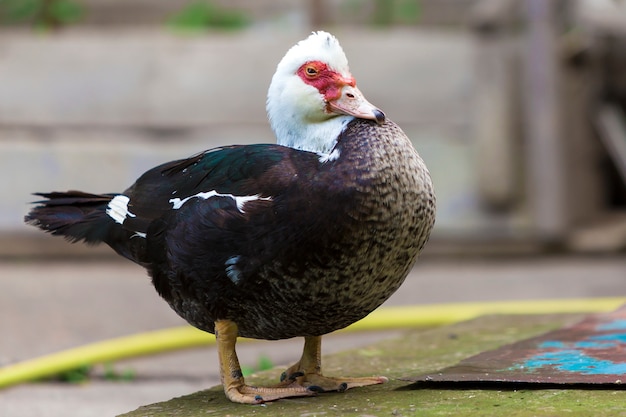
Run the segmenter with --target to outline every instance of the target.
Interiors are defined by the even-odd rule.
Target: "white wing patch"
[[[124,195],[117,195],[110,201],[108,205],[106,210],[106,214],[110,216],[114,221],[122,225],[128,217],[136,217],[136,215],[132,213],[128,210],[128,203],[130,202],[130,198]]]
[[[270,201],[273,199],[270,197],[260,197],[260,195],[244,196],[236,196],[232,194],[225,194],[219,193],[215,190],[205,192],[201,192],[191,196],[182,199],[178,198],[173,198],[168,201],[173,204],[173,209],[175,210],[179,209],[188,201],[193,198],[197,198],[208,199],[214,197],[227,197],[232,198],[235,202],[238,210],[242,213],[244,213],[244,206],[247,202],[251,201],[260,200]]]

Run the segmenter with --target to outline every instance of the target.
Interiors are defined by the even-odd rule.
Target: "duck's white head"
[[[379,123],[384,123],[385,114],[367,101],[361,92],[357,89],[355,80],[349,70],[347,59],[337,39],[331,34],[320,31],[314,33],[291,48],[279,63],[270,85],[267,98],[267,111],[271,126],[275,133],[278,144],[322,154],[330,153],[339,135],[350,121],[355,118],[375,120]]]

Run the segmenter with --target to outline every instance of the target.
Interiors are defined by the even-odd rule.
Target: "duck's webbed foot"
[[[321,336],[310,337],[305,337],[305,344],[302,357],[298,362],[286,370],[281,376],[281,383],[275,387],[295,387],[299,386],[315,392],[336,391],[342,392],[351,388],[384,383],[389,379],[383,376],[354,378],[350,377],[327,377],[321,374]]]
[[[242,380],[242,384],[230,384],[224,387],[225,395],[233,402],[249,404],[260,404],[285,398],[316,395],[317,393],[302,386],[272,387],[259,387],[247,385]]]

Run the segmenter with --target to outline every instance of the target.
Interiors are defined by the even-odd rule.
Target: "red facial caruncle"
[[[318,61],[309,61],[304,64],[297,70],[297,74],[305,84],[315,87],[323,97],[327,114],[344,115],[350,115],[359,118],[373,120],[380,124],[385,122],[385,117],[384,113],[368,102],[356,86],[356,82],[351,74],[343,75],[330,69],[324,62]]]
[[[356,87],[356,82],[350,73],[346,78],[339,73],[328,68],[326,64],[320,61],[309,61],[301,66],[296,72],[305,83],[314,87],[322,94],[327,102],[338,99],[341,95],[342,87],[347,86]]]

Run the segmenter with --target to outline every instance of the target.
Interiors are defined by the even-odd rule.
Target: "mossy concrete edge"
[[[409,382],[400,379],[439,370],[477,353],[540,334],[579,320],[582,315],[564,315],[518,316],[486,316],[478,319],[439,328],[408,330],[402,338],[385,340],[366,347],[323,357],[323,368],[326,375],[368,376],[373,373],[388,376],[391,381],[382,385],[354,389],[343,393],[325,393],[315,397],[283,400],[258,406],[235,404],[226,399],[220,386],[163,402],[143,406],[119,417],[148,417],[216,415],[230,416],[431,416],[464,415],[523,417],[528,416],[566,414],[570,416],[626,416],[625,395],[624,391],[585,391],[561,389],[540,390],[482,389],[408,389]],[[275,369],[249,376],[246,381],[255,385],[271,385],[276,383],[283,369]]]

